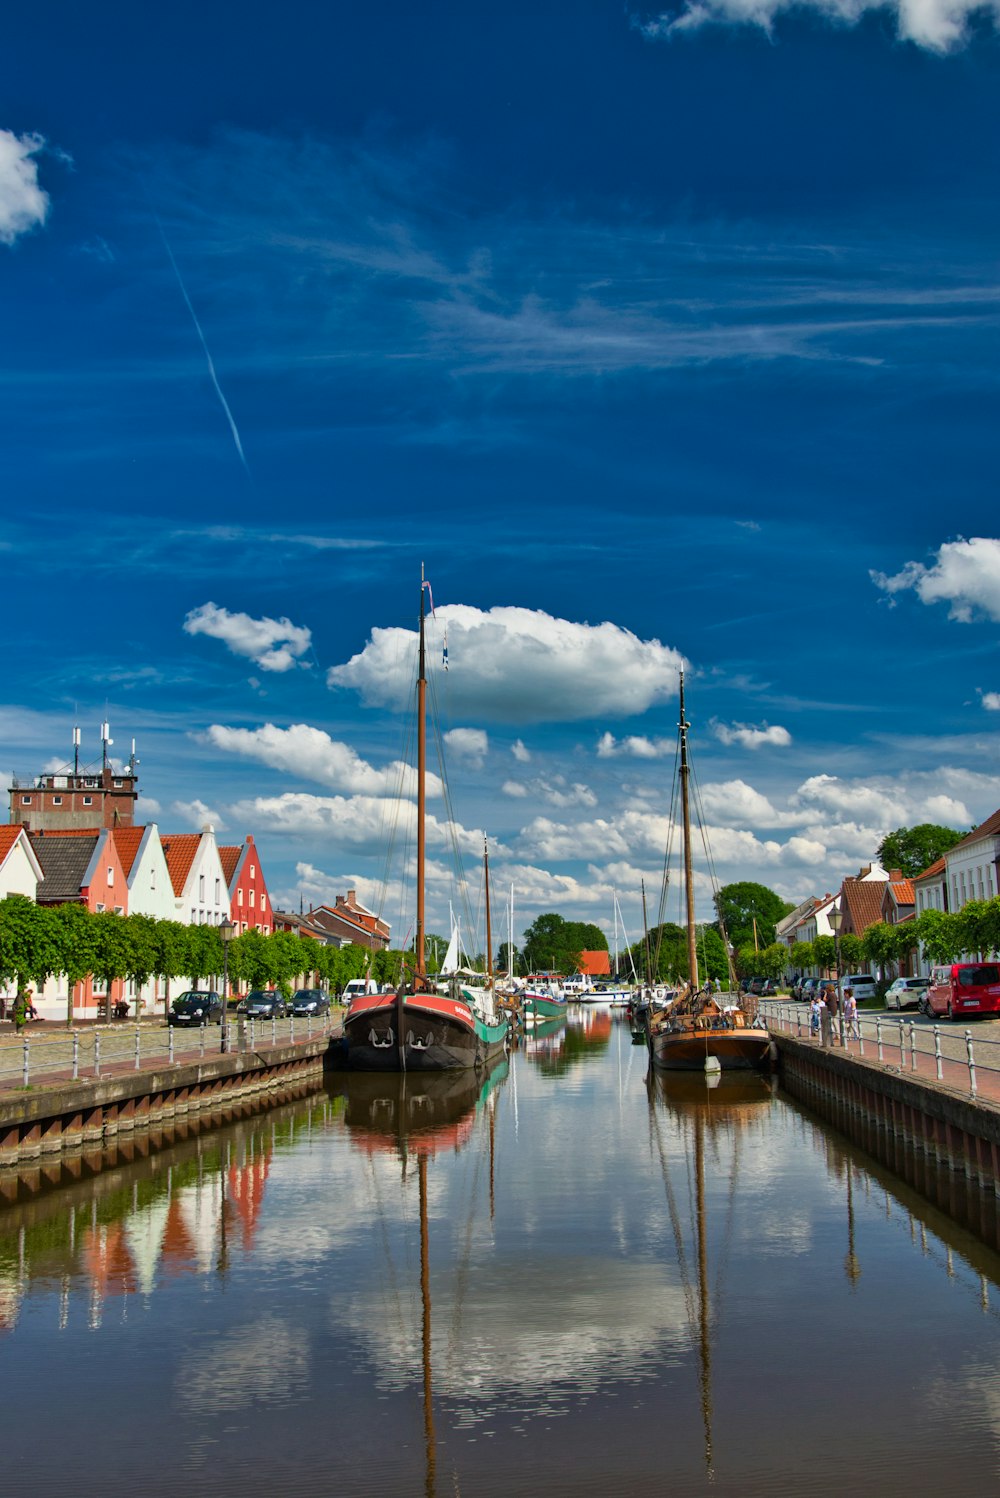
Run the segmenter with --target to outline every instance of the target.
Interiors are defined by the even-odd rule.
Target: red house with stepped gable
[[[264,934],[270,934],[275,928],[274,914],[253,836],[248,834],[242,845],[220,846],[218,850],[230,899],[230,919],[236,926],[236,935],[251,929],[259,930]]]

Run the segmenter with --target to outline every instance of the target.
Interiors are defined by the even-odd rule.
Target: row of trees
[[[859,937],[849,933],[840,939],[841,969],[848,972],[862,964],[877,967],[885,972],[896,965],[920,944],[933,963],[944,963],[957,960],[967,953],[996,954],[1000,951],[1000,897],[986,901],[970,901],[954,914],[932,909],[898,926],[877,921]],[[814,941],[794,943],[790,953],[791,964],[800,971],[813,966],[832,972],[836,961],[834,937],[818,936]],[[782,954],[782,963],[777,972],[766,972],[761,975],[777,977],[787,964],[783,948],[777,946],[776,951]]]
[[[154,978],[166,984],[183,976],[196,985],[223,973],[223,945],[218,926],[190,925],[139,914],[90,913],[83,905],[39,906],[23,895],[11,895],[0,902],[0,983],[34,984],[39,989],[54,975],[65,975],[71,996],[74,986],[90,977],[110,995],[113,982],[124,980],[134,984],[136,996]],[[229,943],[228,972],[232,988],[280,988],[287,992],[296,978],[312,974],[335,990],[367,971],[378,982],[398,982],[402,966],[402,953],[389,951],[373,953],[354,943],[340,949],[284,931],[266,935],[251,929]]]

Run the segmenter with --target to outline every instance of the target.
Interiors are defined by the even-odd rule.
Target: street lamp
[[[222,1012],[220,1038],[220,1051],[224,1054],[228,1052],[228,1003],[229,993],[228,970],[228,956],[229,946],[236,932],[236,925],[227,917],[219,924],[219,931],[222,942],[223,952],[223,979]]]
[[[843,995],[841,987],[841,967],[839,939],[843,916],[842,908],[837,904],[832,906],[828,914],[828,919],[835,942],[835,971],[836,989],[838,997],[838,1012],[840,1041],[843,1048],[845,1041],[845,1029],[843,1007]]]

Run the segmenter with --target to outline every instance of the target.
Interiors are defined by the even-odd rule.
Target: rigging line
[[[734,1225],[736,1188],[739,1174],[741,1140],[742,1136],[735,1119],[731,1131],[733,1151],[729,1175],[726,1222],[719,1254],[719,1263],[712,1297],[713,1317],[717,1322],[721,1317],[721,1307],[723,1295],[723,1285],[731,1254]]]
[[[659,975],[659,965],[670,880],[670,870],[674,857],[674,842],[677,832],[677,801],[679,790],[680,728],[675,745],[674,763],[671,784],[671,794],[668,815],[668,824],[660,892],[657,909],[657,935],[653,965],[653,974]]]

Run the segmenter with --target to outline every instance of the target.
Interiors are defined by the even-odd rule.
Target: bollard
[[[251,1016],[249,1021],[250,1035],[250,1046],[251,1050],[255,1050],[256,1046],[255,1035],[255,1019]]]
[[[141,1039],[141,1032],[139,1024],[137,1022],[135,1030],[134,1059],[134,1069],[139,1071],[140,1067]]]
[[[206,1025],[199,1025],[199,1053],[201,1058],[204,1058],[205,1052]]]
[[[78,1080],[79,1076],[79,1034],[74,1030],[72,1033],[72,1074],[73,1080]]]
[[[966,1029],[965,1035],[970,1082],[971,1095],[974,1099],[977,1095],[977,1087],[974,1058],[972,1037],[970,1029]]]
[[[94,1075],[99,1077],[101,1064],[100,1045],[100,1031],[96,1030],[94,1037]]]
[[[880,1064],[883,1060],[883,1049],[881,1029],[881,1019],[878,1015],[875,1022],[876,1024],[876,1033],[878,1052],[878,1057]]]
[[[22,1080],[24,1088],[29,1088],[30,1068],[30,1042],[29,1038],[26,1034],[23,1041],[23,1057]]]
[[[904,1023],[901,1019],[898,1021],[899,1035],[900,1067],[901,1073],[905,1068],[906,1063],[905,1059],[904,1038]]]
[[[911,1070],[917,1072],[917,1055],[915,1025],[911,1020],[908,1026],[909,1030],[911,1065]]]
[[[311,1039],[312,1033],[312,1018],[311,1013],[307,1015],[307,1039]]]
[[[168,1026],[168,1063],[173,1065],[174,1059],[174,1030],[173,1026]]]
[[[294,1014],[291,1014],[289,1021],[289,1043],[294,1045]]]
[[[935,1024],[933,1028],[936,1065],[936,1076],[939,1081],[943,1080],[943,1072],[940,1031],[940,1027]]]
[[[859,1056],[864,1057],[864,1043],[863,1024],[860,1013],[856,1017],[857,1030],[858,1032],[857,1036],[859,1045]]]
[[[271,1017],[272,1023],[272,1038],[271,1036],[272,1046],[276,1045],[276,1014],[273,1012]]]

